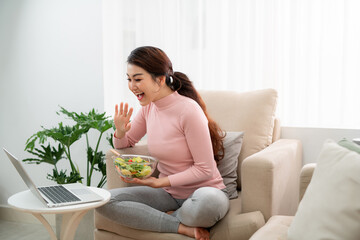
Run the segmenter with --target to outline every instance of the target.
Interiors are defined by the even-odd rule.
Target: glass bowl
[[[158,162],[156,158],[149,156],[140,155],[126,154],[122,154],[117,156],[113,156],[113,160],[115,168],[116,171],[123,177],[130,180],[131,179],[136,178],[140,179],[144,179],[148,177],[153,173],[156,168],[157,162]]]

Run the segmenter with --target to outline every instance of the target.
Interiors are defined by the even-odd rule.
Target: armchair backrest
[[[220,126],[224,131],[243,131],[244,133],[243,145],[239,156],[238,171],[238,178],[237,182],[239,188],[241,185],[240,177],[241,171],[241,164],[244,159],[249,156],[260,151],[270,145],[273,141],[278,139],[280,134],[280,130],[279,122],[275,120],[275,115],[277,100],[277,91],[273,89],[265,89],[246,92],[224,91],[199,91],[199,92],[205,103],[209,114]],[[274,125],[276,121],[277,126]]]

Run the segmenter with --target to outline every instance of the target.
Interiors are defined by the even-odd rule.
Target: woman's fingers
[[[126,117],[128,110],[128,103],[125,103],[124,112],[123,112],[125,116]]]
[[[127,116],[128,120],[129,120],[133,112],[133,108],[130,108],[129,113],[128,111]]]
[[[120,104],[120,106],[119,110],[117,109],[118,107],[117,103],[115,106],[115,114],[116,114],[120,113],[118,114],[125,116],[123,117],[127,117],[127,116],[132,114],[133,110],[133,108],[128,109],[130,108],[129,107],[128,103],[125,103],[125,105],[122,101]]]
[[[124,105],[122,101],[120,104],[120,115],[124,114],[123,113],[123,105]]]
[[[115,107],[115,115],[118,115],[118,104],[116,104]]]
[[[128,103],[125,103],[121,102],[120,105],[120,107],[117,103],[115,106],[115,117],[117,117],[126,121],[129,122],[129,121],[131,117],[133,112],[133,108],[131,106],[130,109]]]
[[[134,179],[127,179],[121,176],[120,175],[121,180],[127,183],[136,183],[135,177]]]

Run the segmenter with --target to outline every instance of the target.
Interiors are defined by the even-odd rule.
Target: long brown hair
[[[178,72],[173,72],[172,63],[164,51],[158,48],[149,46],[145,46],[137,48],[131,52],[127,59],[128,64],[135,65],[142,68],[151,74],[154,81],[156,77],[162,76],[166,76],[166,84],[173,90],[184,96],[191,98],[199,104],[208,120],[208,125],[210,133],[214,157],[217,162],[224,158],[224,150],[223,141],[224,135],[217,123],[213,120],[212,120],[207,112],[205,103],[194,87],[191,81],[184,73]]]

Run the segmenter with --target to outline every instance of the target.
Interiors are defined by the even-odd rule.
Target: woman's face
[[[147,71],[142,68],[132,64],[128,64],[127,66],[128,86],[130,90],[134,93],[142,106],[146,106],[151,102],[155,101],[159,99],[159,92],[161,87],[159,78],[153,79],[151,75]]]

